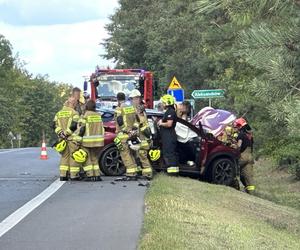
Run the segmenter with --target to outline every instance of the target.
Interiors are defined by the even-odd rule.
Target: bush
[[[300,148],[300,140],[297,138],[286,138],[288,139],[283,139],[278,142],[278,144],[277,148],[273,151],[272,155],[277,162],[280,166],[285,166],[289,168],[293,174],[295,174],[298,179],[300,179],[300,154],[299,156]]]

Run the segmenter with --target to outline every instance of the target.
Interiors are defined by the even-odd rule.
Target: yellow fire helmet
[[[155,149],[151,149],[149,152],[150,160],[154,162],[155,161],[159,160],[161,155],[161,151],[159,149],[153,150]]]
[[[80,150],[75,150],[77,151],[73,152],[72,156],[74,160],[78,163],[83,163],[87,160],[87,156],[88,156],[87,152],[82,149],[78,149]]]
[[[169,94],[162,96],[160,100],[163,104],[167,106],[172,105],[176,104],[175,103],[175,98],[171,95],[167,95]]]
[[[61,153],[66,149],[67,143],[65,140],[61,140],[63,141],[58,142],[54,147],[57,152]]]

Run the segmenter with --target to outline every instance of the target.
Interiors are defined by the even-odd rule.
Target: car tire
[[[110,176],[119,176],[124,174],[125,172],[125,168],[120,156],[118,149],[114,146],[112,146],[105,149],[99,161],[99,163],[101,170],[105,175]]]
[[[231,186],[234,181],[236,177],[236,169],[235,165],[233,161],[227,158],[221,158],[214,160],[212,164],[211,179],[212,183],[216,184],[221,185]]]

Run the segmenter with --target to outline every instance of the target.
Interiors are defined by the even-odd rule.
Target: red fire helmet
[[[247,126],[247,121],[243,118],[239,118],[235,120],[233,125],[235,126],[233,127],[240,128],[241,128],[245,126],[246,124]]]

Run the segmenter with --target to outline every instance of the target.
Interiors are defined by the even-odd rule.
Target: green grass
[[[300,212],[294,208],[285,207],[257,197],[251,196],[228,187],[212,185],[187,178],[174,178],[163,175],[158,175],[154,180],[146,195],[145,213],[144,224],[139,249],[163,250],[194,249],[299,249],[300,243]]]
[[[282,205],[293,207],[300,210],[300,181],[296,179],[294,175],[290,173],[284,168],[280,169],[276,168],[272,162],[267,160],[261,160],[255,164],[255,180],[257,188],[256,195],[262,198],[270,200]]]

